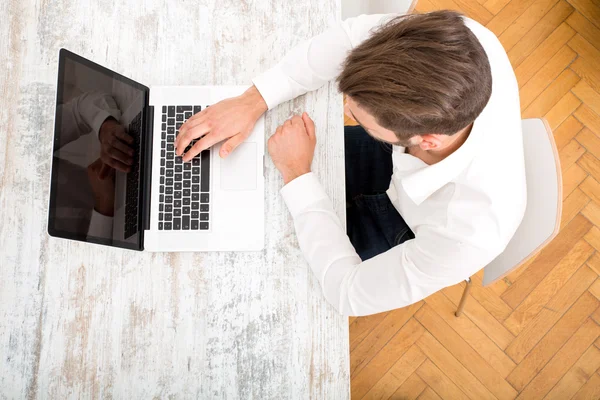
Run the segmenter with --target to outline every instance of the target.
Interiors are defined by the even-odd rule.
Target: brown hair
[[[339,90],[349,96],[374,117],[380,125],[396,133],[399,139],[407,139],[415,135],[430,133],[451,135],[471,124],[482,111],[491,96],[492,84],[491,70],[486,53],[476,37],[466,25],[461,14],[450,11],[437,11],[432,13],[400,16],[390,21],[374,32],[372,36],[351,51],[345,61],[342,73],[338,78]]]

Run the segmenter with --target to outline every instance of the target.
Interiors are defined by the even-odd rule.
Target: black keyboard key
[[[207,213],[200,213],[200,220],[203,221],[208,221],[209,217],[209,214]]]
[[[165,173],[165,168],[163,167],[161,167],[160,171],[160,175],[164,175]]]
[[[176,126],[176,130],[179,130],[180,128],[183,124],[184,123],[177,123]]]
[[[190,171],[192,168],[192,167],[191,163],[188,162],[183,165],[184,170],[186,171]]]
[[[167,134],[169,135],[173,135],[175,134],[175,130],[174,127],[168,127],[167,130]]]
[[[189,215],[186,215],[182,217],[182,229],[185,230],[189,230],[190,228],[190,219]]]
[[[200,192],[199,187],[199,185],[198,184],[194,184],[193,186],[192,184],[192,192],[196,193],[199,192]]]
[[[168,160],[166,164],[167,168],[173,168],[174,166],[174,162],[170,160],[169,162]]]
[[[163,212],[164,210],[164,204],[160,203],[162,204],[159,204],[159,212]]]
[[[209,203],[209,194],[207,193],[202,193],[200,197],[200,201],[203,203]]]
[[[173,229],[176,230],[180,230],[181,228],[181,218],[174,218],[173,221]]]
[[[180,191],[175,191],[174,194],[174,199],[181,199],[182,195],[182,192]]]
[[[191,193],[190,189],[185,189],[184,187],[183,192],[183,196],[189,197],[191,194]]]
[[[199,193],[192,193],[192,201],[199,201],[200,197]]]
[[[164,230],[172,230],[172,223],[170,222],[165,222],[164,226]]]
[[[176,182],[181,182],[182,180],[182,174],[176,174],[175,173],[174,178]]]
[[[168,152],[167,155],[167,159],[170,160],[174,159],[175,155],[175,153],[173,152]]]
[[[167,116],[168,115],[164,114],[162,116],[162,122],[166,122]]]
[[[166,193],[164,193],[168,195],[173,194],[173,187],[168,187],[166,189]]]
[[[161,150],[161,157],[164,158],[165,156],[165,150],[163,150],[165,149]]]
[[[167,141],[163,140],[161,142],[161,148],[164,148],[162,149],[166,148],[166,142]]]
[[[175,115],[175,106],[168,106],[168,116],[170,117],[174,117]]]
[[[201,191],[205,192],[209,191],[210,183],[210,150],[204,150],[201,155]]]
[[[183,183],[183,187],[186,188],[190,188],[191,186],[191,182],[188,180],[184,180]]]
[[[179,114],[179,112],[176,116],[176,121],[182,121],[184,120],[184,116],[183,114]]]
[[[188,111],[192,111],[192,106],[186,105],[188,106],[177,106],[177,112],[179,113]]]
[[[175,125],[175,119],[173,118],[168,118],[167,123],[168,126],[172,126]],[[178,127],[177,129],[179,129]]]
[[[183,175],[184,179],[191,179],[191,172],[189,171],[184,171]]]
[[[164,195],[161,194],[159,197],[159,200],[161,203],[165,202],[165,199]]]
[[[165,178],[164,176],[160,176],[160,183],[162,186],[165,182]]]
[[[178,208],[174,210],[173,215],[175,217],[179,217],[181,216],[181,212],[182,210]]]
[[[166,181],[166,185],[168,186],[172,186],[173,184],[173,178],[167,178]]]
[[[163,230],[163,222],[159,222],[158,227],[159,230]]]
[[[192,113],[190,112],[186,112],[184,115],[184,116],[186,120],[190,118],[192,115]]]
[[[165,188],[163,184],[162,186],[161,184],[159,193],[164,194],[165,192]],[[169,194],[168,192],[167,194]]]
[[[163,131],[167,129],[167,125],[166,123],[162,123],[161,127]]]
[[[163,218],[164,214],[163,213],[159,213],[159,221],[163,221]]]
[[[162,106],[162,113],[166,113],[167,111],[167,106]]]
[[[197,156],[192,159],[192,165],[195,166],[199,166],[200,164],[200,160]],[[199,168],[198,171],[197,173],[199,173]],[[194,173],[196,173],[195,171]]]
[[[174,186],[175,190],[182,190],[182,183],[180,182],[176,182]]]
[[[175,162],[179,164],[183,163],[183,160],[181,156],[177,156],[175,159]]]
[[[191,217],[194,219],[198,219],[199,217],[199,212],[195,210],[193,211],[191,211]]]
[[[172,169],[167,169],[165,175],[167,177],[173,177],[174,175],[174,173]]]
[[[174,142],[175,140],[175,136],[173,135],[168,135],[166,140],[169,142]]]
[[[168,152],[169,151],[174,151],[175,149],[174,144],[172,143],[170,143],[166,146]],[[163,143],[165,143],[164,141]]]
[[[200,225],[200,230],[208,230],[209,228],[209,223],[207,222],[201,222]]]
[[[201,204],[200,209],[201,212],[208,212],[209,210],[209,204]]]
[[[200,179],[200,177],[196,175],[192,176],[192,183],[197,184],[199,183]]]
[[[192,202],[192,210],[198,210],[199,208],[199,203],[197,202]]]
[[[163,158],[161,158],[160,166],[161,164],[161,166],[165,166],[165,159]]]
[[[161,135],[161,139],[164,140],[165,140],[166,136],[166,132],[164,131],[162,131]]]
[[[175,200],[173,203],[174,208],[181,208],[181,200]]]
[[[184,206],[182,209],[182,214],[190,214],[190,207],[188,206]]]
[[[173,206],[170,204],[166,204],[165,207],[165,212],[170,212],[168,213],[172,212]]]
[[[193,113],[195,114],[201,111],[201,106],[194,106],[193,109]]]
[[[191,229],[194,230],[198,230],[198,226],[199,224],[197,220],[192,220],[191,223]]]
[[[170,213],[165,213],[164,216],[164,220],[168,222],[171,221],[172,221],[172,214]]]
[[[183,168],[181,164],[179,164],[175,166],[175,172],[182,172],[183,170]]]
[[[183,205],[185,206],[189,206],[191,202],[190,203],[190,199],[189,197],[185,197],[184,199],[183,197]]]
[[[169,196],[165,196],[165,203],[169,204],[173,203],[173,196],[167,195]]]

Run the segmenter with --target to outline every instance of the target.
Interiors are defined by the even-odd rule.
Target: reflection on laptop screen
[[[74,239],[124,247],[136,248],[140,242],[139,232],[141,228],[140,215],[140,142],[146,93],[142,87],[106,69],[65,51],[61,51],[57,92],[56,116],[52,165],[52,175],[49,217],[49,231],[52,235]],[[112,168],[107,161],[119,163],[119,168]]]

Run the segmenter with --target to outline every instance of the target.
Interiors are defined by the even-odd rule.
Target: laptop
[[[258,251],[264,247],[264,118],[259,119],[248,139],[224,160],[219,155],[220,143],[204,151],[187,163],[175,154],[174,142],[183,123],[192,116],[220,100],[241,94],[247,87],[231,86],[148,87],[62,48],[59,57],[48,223],[48,233],[55,237],[142,251],[180,252],[185,251]],[[109,126],[127,133],[134,141],[128,145],[133,151],[133,162],[128,173],[103,167],[99,132]]]

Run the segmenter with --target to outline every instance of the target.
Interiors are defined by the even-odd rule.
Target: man
[[[517,81],[506,54],[497,38],[483,26],[454,12],[444,11],[404,16],[372,15],[349,19],[293,49],[278,65],[253,80],[254,86],[241,96],[221,102],[190,119],[181,129],[176,145],[180,155],[192,138],[204,137],[183,157],[186,161],[202,150],[224,139],[220,154],[223,158],[246,138],[261,113],[337,77],[340,91],[348,97],[344,111],[363,126],[345,128],[347,206],[347,235],[318,179],[310,170],[316,140],[314,124],[306,113],[286,121],[269,140],[268,147],[273,162],[282,174],[285,186],[280,191],[293,217],[300,247],[322,287],[327,300],[345,315],[366,315],[406,306],[474,274],[502,252],[522,220],[526,202],[525,177]]]

